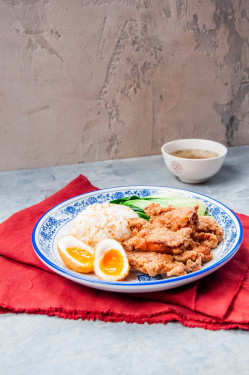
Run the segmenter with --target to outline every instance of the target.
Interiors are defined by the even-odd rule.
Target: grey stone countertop
[[[65,320],[54,317],[20,314],[0,315],[0,374],[7,374],[77,374],[141,374],[219,374],[223,371],[227,374],[239,373],[240,375],[249,373],[249,360],[248,351],[249,333],[241,330],[228,330],[212,331],[196,328],[186,328],[176,322],[165,324],[144,325],[120,323],[104,323],[100,321]],[[84,175],[96,186],[100,188],[138,184],[166,186],[187,189],[213,197],[238,212],[249,215],[249,146],[230,148],[223,166],[217,175],[204,183],[196,185],[184,184],[172,175],[167,169],[161,156],[155,156],[54,167],[40,169],[5,172],[0,173],[0,223],[13,213],[38,202],[60,189],[80,174]]]

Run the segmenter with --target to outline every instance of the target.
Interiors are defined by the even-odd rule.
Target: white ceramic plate
[[[221,267],[233,257],[239,248],[242,240],[243,233],[241,223],[235,214],[227,207],[221,203],[204,195],[185,190],[171,188],[152,186],[128,186],[105,189],[84,194],[73,198],[61,203],[50,210],[38,221],[33,231],[32,238],[33,247],[37,255],[43,263],[55,272],[62,276],[84,285],[95,288],[110,291],[132,293],[157,291],[174,288],[197,280],[213,272]],[[100,280],[93,274],[81,274],[68,269],[62,261],[58,253],[57,246],[57,242],[60,237],[66,234],[70,221],[80,212],[90,205],[96,203],[103,203],[112,200],[134,195],[144,197],[153,194],[163,192],[179,193],[185,197],[198,198],[202,200],[207,204],[210,213],[224,229],[225,233],[223,240],[213,252],[213,260],[203,265],[201,270],[183,276],[175,277],[168,277],[165,275],[159,275],[152,277],[137,271],[132,270],[125,281],[117,282],[111,282]]]

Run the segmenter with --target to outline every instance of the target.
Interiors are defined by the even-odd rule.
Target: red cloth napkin
[[[162,292],[130,295],[100,291],[83,286],[57,275],[47,268],[37,257],[32,247],[31,238],[32,231],[37,221],[44,213],[57,204],[67,199],[86,192],[96,190],[85,177],[80,175],[60,191],[36,205],[21,211],[13,215],[0,226],[0,279],[1,283],[0,294],[0,313],[12,312],[17,313],[23,312],[27,313],[53,315],[64,318],[77,319],[97,319],[114,322],[121,321],[143,323],[164,323],[175,320],[189,327],[201,327],[214,330],[218,329],[241,328],[249,330],[249,217],[242,215],[238,215],[244,228],[244,237],[242,245],[235,257],[226,265],[219,270],[199,281],[180,288]]]

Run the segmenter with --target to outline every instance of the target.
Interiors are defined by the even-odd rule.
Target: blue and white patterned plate
[[[134,292],[150,292],[174,288],[197,280],[213,272],[221,267],[233,257],[239,248],[242,240],[243,233],[241,224],[238,218],[230,209],[219,202],[204,195],[185,190],[171,188],[152,186],[128,186],[105,189],[81,195],[68,200],[56,206],[47,212],[37,223],[33,231],[32,238],[33,247],[37,255],[43,263],[55,272],[67,278],[84,285],[95,288],[110,291],[131,293]],[[175,277],[168,277],[165,275],[159,275],[155,277],[151,277],[145,274],[132,270],[125,281],[117,282],[111,282],[100,280],[93,274],[81,274],[68,269],[61,260],[57,248],[57,242],[60,237],[66,234],[70,221],[79,213],[87,207],[95,203],[103,203],[112,200],[134,195],[142,197],[163,192],[179,193],[185,197],[202,199],[207,205],[210,213],[223,228],[225,233],[224,238],[217,248],[213,250],[213,260],[203,265],[201,270],[183,276]]]

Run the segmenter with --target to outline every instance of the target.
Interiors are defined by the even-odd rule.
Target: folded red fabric
[[[16,313],[23,312],[37,314],[55,315],[62,318],[79,319],[99,319],[104,321],[117,322],[121,321],[141,323],[164,323],[175,320],[189,327],[201,327],[214,330],[218,329],[241,328],[249,330],[249,217],[242,215],[238,215],[244,228],[244,238],[240,249],[233,259],[221,269],[201,280],[183,287],[162,292],[130,295],[100,291],[80,285],[55,274],[44,265],[37,257],[32,247],[31,236],[35,224],[42,215],[55,205],[67,199],[90,191],[97,190],[85,177],[80,175],[60,191],[36,205],[16,213],[0,225],[0,278],[1,282],[0,295],[0,313],[12,312]]]

